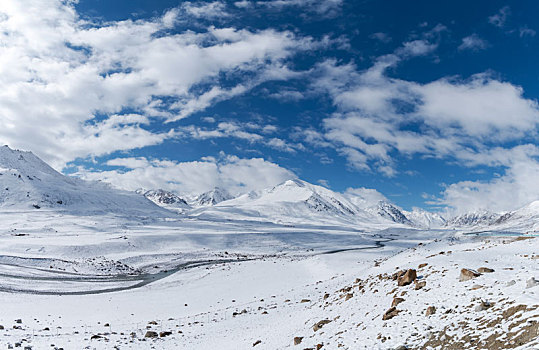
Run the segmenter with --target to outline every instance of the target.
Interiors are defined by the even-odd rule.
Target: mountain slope
[[[219,187],[215,187],[214,189],[197,196],[192,204],[194,206],[211,206],[233,198],[227,191]]]
[[[160,189],[156,190],[150,190],[146,191],[142,190],[138,190],[137,193],[141,194],[148,199],[157,205],[170,210],[187,210],[191,208],[185,200],[175,194],[171,192]]]
[[[233,199],[221,202],[214,206],[202,208],[193,211],[191,215],[196,217],[214,220],[226,220],[237,219],[255,221],[266,221],[278,223],[301,224],[315,225],[320,224],[340,224],[356,226],[363,229],[369,225],[393,225],[395,222],[389,218],[358,208],[342,195],[320,186],[314,185],[298,179],[287,181],[274,187],[245,194]]]
[[[76,178],[65,176],[56,171],[32,153],[17,150],[13,150],[5,146],[0,148],[0,208],[9,209],[49,209],[75,211],[80,213],[95,212],[113,212],[129,214],[133,213],[145,215],[156,214],[165,214],[165,211],[138,194],[114,189],[106,184],[98,182],[89,182]]]

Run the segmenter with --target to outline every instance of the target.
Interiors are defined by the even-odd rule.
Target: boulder
[[[318,322],[313,325],[313,329],[315,332],[322,328],[325,325],[331,322],[331,320],[326,319]]]
[[[154,331],[147,331],[145,335],[145,338],[156,338],[158,337],[158,333]]]
[[[428,316],[432,315],[436,313],[436,308],[433,306],[429,306],[426,311],[425,315]]]
[[[465,268],[462,268],[460,274],[459,282],[467,281],[480,276],[481,274],[478,272],[474,270]]]
[[[400,311],[401,310],[397,310],[395,307],[391,307],[391,308],[387,310],[384,314],[382,318],[382,320],[388,320],[396,316],[397,316]]]
[[[294,345],[298,345],[301,344],[303,337],[301,337],[297,336],[299,337],[294,337],[293,342],[294,340]]]
[[[480,273],[492,273],[496,270],[486,267],[480,267],[477,271]]]
[[[395,297],[392,302],[391,307],[395,307],[402,302],[406,300],[402,298]]]
[[[403,275],[397,278],[398,286],[405,286],[410,284],[417,278],[417,274],[415,269],[408,269]]]
[[[418,265],[418,269],[420,269],[425,267],[429,264],[427,263],[422,263]]]
[[[426,281],[417,281],[416,279],[415,284],[414,290],[415,288],[415,290],[419,290],[425,287],[426,285]]]
[[[159,333],[159,337],[165,337],[173,334],[172,333],[171,331],[163,331]]]

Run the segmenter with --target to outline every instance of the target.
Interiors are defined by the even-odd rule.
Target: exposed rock
[[[313,329],[315,332],[322,328],[325,325],[331,322],[331,320],[326,319],[318,322],[313,325]]]
[[[532,277],[528,280],[527,280],[526,284],[526,288],[531,288],[539,285],[539,281],[537,280],[533,277]]]
[[[415,290],[419,290],[425,287],[426,285],[426,281],[417,281],[416,279],[415,284],[414,290],[415,288]]]
[[[400,303],[406,300],[402,298],[395,297],[392,302],[391,307],[395,307]]]
[[[155,325],[159,324],[155,321],[151,321],[147,323],[150,325]]]
[[[461,268],[460,276],[459,280],[460,282],[467,281],[480,276],[481,275],[480,273],[476,271],[471,269],[463,268],[462,270]]]
[[[316,345],[316,350],[318,350],[322,349],[323,345],[323,344],[320,343]]]
[[[329,293],[325,293],[323,297],[324,300],[328,299],[330,295]]]
[[[397,278],[398,284],[398,286],[405,286],[410,284],[417,278],[417,274],[415,269],[408,269],[405,273],[405,274]]]
[[[405,270],[400,270],[392,274],[391,278],[393,279],[391,280],[396,280],[400,277],[404,275],[407,271]]]
[[[309,299],[303,299],[299,302],[303,303],[307,303],[312,301]]]
[[[254,342],[252,346],[254,347],[262,342],[261,340],[258,340]]]
[[[352,298],[353,297],[353,293],[348,293],[347,295],[346,293],[345,300],[346,301]]]
[[[401,310],[397,310],[395,307],[391,307],[391,308],[387,310],[384,314],[382,318],[382,320],[388,320],[396,316],[397,316],[400,311]]]
[[[496,270],[486,267],[480,267],[477,271],[480,273],[492,273]]]
[[[301,344],[303,337],[294,337],[293,342],[294,340],[294,345],[298,345]]]
[[[436,313],[436,309],[435,306],[429,306],[426,311],[425,315],[428,316],[432,315]]]
[[[429,264],[427,263],[422,263],[418,265],[418,269],[420,269],[427,266]]]
[[[159,333],[159,337],[165,337],[173,334],[172,333],[171,331],[163,331]]]
[[[158,337],[158,333],[154,331],[147,331],[145,335],[145,338],[156,338]]]
[[[492,304],[490,302],[482,300],[480,304],[475,307],[475,311],[482,311],[486,310],[491,307],[492,307]]]

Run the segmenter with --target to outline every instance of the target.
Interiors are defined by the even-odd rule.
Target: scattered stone
[[[480,273],[492,273],[496,270],[486,267],[480,267],[477,271]]]
[[[322,328],[325,325],[331,322],[331,320],[325,319],[318,322],[313,325],[313,329],[315,332]]]
[[[527,280],[526,284],[526,288],[531,288],[539,285],[539,281],[537,280],[533,277],[532,277],[528,280]]]
[[[436,313],[436,309],[435,306],[429,306],[426,311],[425,315],[428,316],[432,315]]]
[[[4,330],[4,326],[2,325],[0,325],[0,330]]]
[[[92,335],[90,339],[92,340],[101,339],[104,337],[100,335]]]
[[[405,345],[402,345],[400,346],[399,346],[393,350],[406,350],[410,349]]]
[[[147,331],[145,335],[145,338],[156,338],[158,337],[158,333],[154,331]]]
[[[400,311],[401,310],[397,310],[395,307],[391,307],[385,312],[382,318],[382,320],[388,320],[396,316],[397,316]]]
[[[417,275],[416,270],[412,269],[408,269],[405,274],[397,278],[398,284],[398,286],[405,286],[411,284],[417,277]]]
[[[483,288],[483,286],[481,285],[476,285],[478,284],[474,285],[473,285],[471,289],[472,290],[477,290]]]
[[[395,307],[402,302],[406,300],[403,298],[395,297],[392,302],[391,307]]]
[[[173,334],[172,333],[171,331],[163,331],[159,333],[159,337],[165,337]]]
[[[400,270],[392,274],[391,278],[393,279],[391,280],[396,280],[404,275],[407,271],[405,270]]]
[[[422,263],[418,265],[418,269],[420,269],[425,267],[429,264],[427,263]]]
[[[14,321],[18,324],[21,324],[22,322],[22,320],[21,319],[17,319]]]
[[[309,299],[303,299],[299,302],[302,303],[308,303],[312,301]]]
[[[110,327],[110,324],[109,323],[105,323],[104,326],[105,327]]]
[[[320,343],[316,345],[316,350],[318,350],[322,349],[323,345],[323,344]]]
[[[298,345],[301,344],[301,343],[303,339],[303,337],[294,337],[293,342],[294,340],[294,345]]]
[[[462,270],[461,268],[460,276],[459,280],[460,282],[467,281],[480,276],[481,275],[480,273],[476,271],[471,269],[463,268]]]
[[[475,307],[475,311],[479,312],[482,311],[486,310],[491,307],[492,307],[492,304],[490,302],[482,300],[480,304]]]
[[[325,293],[323,297],[324,300],[328,299],[330,295],[329,293]]]
[[[426,285],[426,281],[417,281],[416,279],[415,284],[414,290],[415,288],[415,290],[419,290],[425,287]]]
[[[346,301],[352,298],[353,297],[353,293],[348,293],[347,295],[346,293],[345,300]]]
[[[254,347],[262,342],[261,340],[258,340],[254,342],[252,346]]]
[[[155,321],[151,321],[147,323],[150,325],[155,325],[159,324]]]

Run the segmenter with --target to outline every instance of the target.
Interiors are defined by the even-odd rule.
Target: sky
[[[295,177],[350,195],[384,197],[407,210],[416,207],[434,211],[512,210],[539,199],[539,89],[537,20],[539,5],[536,1],[509,2],[490,0],[472,2],[304,0],[231,1],[55,0],[2,0],[0,10],[0,143],[33,152],[63,173],[91,180],[104,180],[127,190],[164,188],[182,195],[205,192],[218,185],[236,194],[271,186]]]

